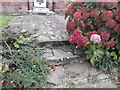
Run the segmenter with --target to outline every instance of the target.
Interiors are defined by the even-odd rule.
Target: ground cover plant
[[[67,20],[66,29],[70,36],[68,40],[71,44],[75,44],[78,46],[76,47],[81,47],[85,48],[85,53],[88,60],[90,60],[91,64],[96,67],[103,70],[107,70],[117,66],[119,66],[120,56],[120,5],[117,1],[113,2],[106,2],[103,0],[103,2],[68,2],[68,7],[65,13],[65,17]]]
[[[11,19],[12,18],[6,17],[0,17],[0,27],[4,27],[3,26],[8,24]]]
[[[34,88],[41,88],[44,83],[45,83],[46,79],[47,69],[47,65],[42,57],[41,58],[42,53],[42,49],[32,43],[29,43],[27,39],[29,35],[25,34],[25,31],[24,33],[20,33],[14,36],[12,32],[3,30],[2,33],[3,35],[1,44],[2,46],[2,51],[0,53],[1,57],[2,55],[2,60],[0,62],[0,86],[4,89],[2,90],[13,88],[21,88],[25,89]]]

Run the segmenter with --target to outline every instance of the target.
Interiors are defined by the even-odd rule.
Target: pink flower
[[[74,31],[75,27],[77,26],[76,22],[70,21],[68,22],[67,22],[66,26],[66,30],[69,32]]]
[[[72,44],[76,43],[76,39],[78,39],[74,36],[72,35],[68,38],[68,42]]]
[[[94,28],[94,27],[90,21],[88,21],[87,24],[90,28],[92,31]]]
[[[120,9],[115,9],[114,12],[114,18],[118,21],[120,21]]]
[[[76,43],[79,37],[81,37],[81,34],[79,30],[74,30],[73,34],[68,38],[68,42],[72,44]]]
[[[84,22],[82,20],[81,22],[81,26],[82,30],[85,30],[86,28],[86,26]]]
[[[92,34],[94,35],[91,35],[90,40],[92,42],[95,44],[95,43],[99,44],[101,42],[101,38],[100,35],[96,34]]]
[[[74,9],[75,8],[74,3],[73,3],[69,5],[68,9]]]
[[[106,10],[102,12],[101,17],[102,21],[108,21],[108,20],[113,18],[113,14],[111,10]]]
[[[81,46],[86,46],[86,39],[82,34],[77,40],[77,42],[76,42],[79,48]]]
[[[96,10],[94,9],[90,11],[90,16],[93,17],[98,17],[99,16],[99,12]]]
[[[97,7],[102,8],[105,6],[105,2],[97,2],[95,3]]]
[[[114,31],[118,33],[120,36],[120,24],[117,24],[115,28],[114,27]]]
[[[68,9],[65,11],[65,15],[70,15],[72,17],[74,13],[72,9]]]
[[[81,20],[82,14],[81,16],[82,13],[77,11],[77,12],[74,13],[73,16],[76,21],[77,21]]]
[[[70,42],[72,44],[76,43],[79,47],[81,46],[85,46],[86,44],[86,38],[81,34],[79,30],[75,30],[71,36],[69,37],[68,42]]]
[[[116,21],[113,19],[109,19],[105,24],[105,26],[109,28],[113,28],[116,24]]]
[[[114,12],[114,16],[120,15],[120,9],[115,9]]]
[[[120,14],[117,14],[119,15],[115,17],[116,20],[120,22]]]
[[[103,42],[104,41],[107,41],[109,39],[110,35],[111,34],[105,31],[101,28],[98,29],[98,33],[101,37]]]
[[[117,6],[117,2],[106,2],[106,6],[108,9],[112,9],[116,7]]]
[[[115,46],[115,42],[114,39],[112,39],[107,43],[107,47],[110,48],[114,47]]]
[[[88,13],[88,8],[84,7],[83,7],[77,11],[81,12],[83,14],[84,13]]]
[[[83,13],[81,17],[81,19],[85,21],[86,20],[87,20],[90,14],[88,13]]]
[[[81,34],[79,30],[75,30],[73,33],[73,35],[77,37],[80,36],[81,36]]]
[[[94,24],[94,25],[99,26],[100,24],[100,22],[98,18],[94,18],[94,22],[93,20]]]
[[[98,33],[95,31],[89,31],[87,34],[90,39],[91,35],[96,34]]]

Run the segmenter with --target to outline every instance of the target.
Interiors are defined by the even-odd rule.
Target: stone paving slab
[[[32,35],[36,35],[37,41],[39,43],[43,42],[62,41],[67,41],[68,37],[68,35],[65,29],[65,25],[66,21],[64,18],[64,16],[56,15],[46,16],[48,15],[27,15],[23,16],[17,16],[9,23],[7,28],[11,30],[16,33],[20,32],[23,29],[32,34]]]
[[[82,64],[81,65],[78,61],[78,63],[74,63],[69,65],[65,67],[60,66],[56,67],[55,71],[52,71],[48,74],[47,79],[48,85],[45,87],[52,88],[117,88],[115,84],[111,81],[107,74],[106,74],[102,72],[97,70],[90,65],[90,63],[86,62],[85,62]]]
[[[66,45],[62,46],[58,46],[54,47],[49,45],[48,47],[47,45],[43,51],[43,58],[45,58],[45,60],[46,60],[48,64],[61,64],[63,60],[68,60],[70,62],[77,62],[74,60],[78,60],[79,59],[77,58],[86,60],[84,52],[84,50],[79,49],[81,50],[78,49],[77,51],[75,48],[74,52],[71,48],[73,47],[69,46],[64,46]]]

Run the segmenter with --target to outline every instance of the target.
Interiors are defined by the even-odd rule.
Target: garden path
[[[60,15],[53,15],[49,16],[45,15],[27,15],[23,16],[14,16],[13,20],[5,27],[4,28],[4,29],[8,29],[13,31],[15,33],[24,32],[28,31],[27,32],[31,33],[29,40],[31,40],[34,38],[36,39],[36,43],[41,47],[43,47],[43,56],[49,65],[56,65],[55,68],[55,70],[50,70],[50,72],[47,77],[47,80],[48,84],[44,86],[46,87],[51,88],[61,88],[81,88],[79,87],[86,88],[116,88],[115,82],[114,84],[109,77],[109,75],[97,70],[91,66],[85,58],[84,53],[85,52],[80,49],[76,49],[75,46],[71,46],[67,41],[68,37],[68,35],[65,29],[65,25],[66,21],[64,20],[64,16]]]

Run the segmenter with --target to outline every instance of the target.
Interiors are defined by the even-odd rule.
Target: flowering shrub
[[[71,44],[75,44],[79,47],[84,47],[86,48],[85,51],[87,59],[92,63],[92,65],[102,69],[109,69],[113,67],[113,66],[117,66],[119,65],[120,57],[120,46],[119,48],[120,42],[120,10],[118,7],[118,2],[114,0],[116,2],[71,2],[68,7],[65,13],[65,16],[68,21],[66,25],[66,29],[70,36],[68,40]]]

